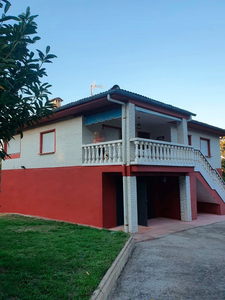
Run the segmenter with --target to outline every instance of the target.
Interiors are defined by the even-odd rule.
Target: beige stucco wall
[[[47,125],[24,131],[24,135],[21,141],[21,153],[20,158],[14,159],[8,159],[5,161],[3,161],[2,168],[3,170],[10,169],[20,169],[22,165],[28,168],[42,168],[53,167],[76,166],[82,164],[82,117],[78,117],[72,119]],[[56,129],[56,152],[52,154],[48,154],[40,155],[40,132],[46,131]]]
[[[192,146],[196,149],[200,149],[200,137],[202,138],[209,139],[210,141],[210,145],[211,157],[207,158],[212,167],[217,168],[221,168],[220,148],[220,144],[219,137],[215,135],[199,131],[195,130],[190,130],[189,128],[188,133],[190,136],[191,134]]]

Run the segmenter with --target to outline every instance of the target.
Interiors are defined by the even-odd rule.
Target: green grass
[[[98,285],[104,275],[128,239],[128,235],[122,232],[111,232],[107,230],[100,230],[88,227],[62,222],[58,222],[14,215],[5,215],[0,217],[0,299],[9,300],[37,300],[89,299],[91,295]]]

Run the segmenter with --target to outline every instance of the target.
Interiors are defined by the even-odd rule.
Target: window
[[[16,158],[20,158],[21,146],[21,142],[20,135],[16,135],[18,136],[14,136],[8,143],[5,143],[4,148],[5,152],[9,155],[11,159]],[[6,158],[7,160],[7,157]]]
[[[56,149],[55,151],[56,144],[55,139],[56,134],[55,130],[48,130],[50,131],[41,132],[40,135],[40,154],[46,154],[55,153]]]
[[[209,139],[201,138],[200,139],[200,146],[201,152],[202,152],[204,156],[209,157],[211,156],[210,147],[210,141]]]
[[[188,145],[191,146],[192,144],[192,136],[190,135],[188,135]]]

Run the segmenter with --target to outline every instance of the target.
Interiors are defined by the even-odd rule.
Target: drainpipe
[[[109,94],[107,96],[107,100],[114,103],[118,104],[122,106],[122,155],[123,159],[122,161],[124,168],[124,170],[126,170],[125,167],[127,162],[126,155],[126,108],[125,103],[111,98]],[[124,224],[125,232],[129,233],[128,232],[129,230],[128,221],[128,212],[127,193],[127,187],[126,176],[123,176],[123,188],[124,206]]]

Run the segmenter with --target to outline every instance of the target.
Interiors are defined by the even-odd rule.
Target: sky
[[[51,85],[52,98],[59,97],[63,99],[65,104],[90,96],[90,86],[94,82],[98,85],[104,85],[104,89],[99,88],[94,90],[94,94],[109,90],[114,84],[118,84],[120,88],[146,96],[187,110],[197,114],[194,119],[225,129],[225,16],[225,0],[219,0],[128,0],[65,0],[61,1],[51,0],[10,0],[12,6],[7,14],[16,15],[24,12],[29,5],[33,15],[39,15],[36,21],[38,25],[38,35],[42,38],[34,46],[44,52],[47,45],[51,45],[51,52],[57,56],[53,63],[46,65],[48,76],[47,80]]]

